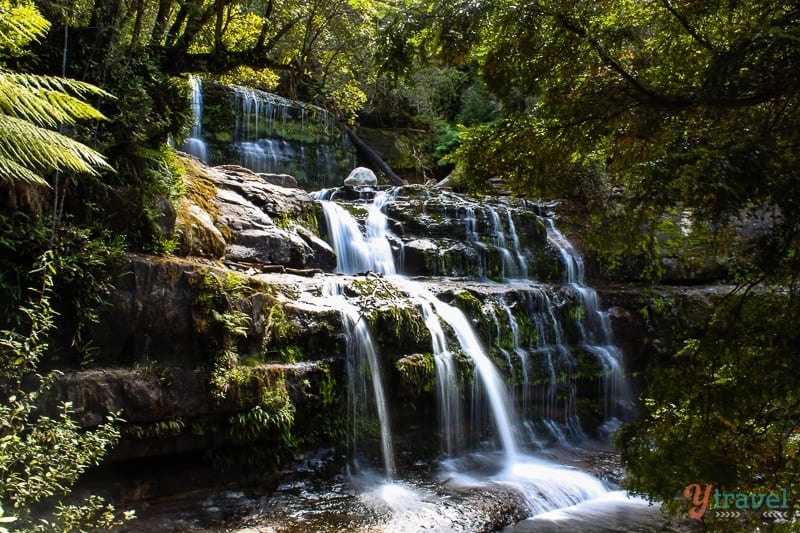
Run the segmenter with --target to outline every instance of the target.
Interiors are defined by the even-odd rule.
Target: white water
[[[203,114],[203,101],[202,80],[198,77],[191,75],[188,80],[191,91],[191,107],[193,115],[193,123],[189,137],[185,141],[181,149],[185,152],[196,157],[204,162],[208,162],[207,146],[203,138],[202,126]]]
[[[609,491],[600,480],[584,472],[529,457],[521,450],[514,431],[530,430],[529,442],[539,444],[532,426],[518,421],[511,394],[466,317],[459,309],[440,300],[422,284],[398,275],[391,242],[400,242],[389,230],[383,208],[392,197],[379,192],[375,202],[368,206],[363,228],[349,212],[331,200],[322,200],[332,246],[337,254],[337,272],[351,274],[369,271],[386,275],[385,282],[394,284],[416,301],[431,337],[437,377],[437,392],[443,451],[455,461],[442,463],[450,481],[477,485],[488,482],[513,487],[526,497],[532,515],[574,506],[587,501],[604,497]],[[519,359],[527,386],[528,354],[540,352],[545,354],[551,383],[546,389],[546,414],[543,424],[557,441],[564,443],[582,434],[577,419],[574,385],[559,408],[564,417],[559,424],[553,418],[556,408],[556,359],[570,358],[560,325],[554,314],[554,305],[545,291],[527,285],[523,305],[534,311],[529,316],[536,330],[537,346],[525,347],[520,345],[519,325],[508,303],[500,301],[512,333],[512,351]],[[493,424],[502,454],[500,471],[487,479],[485,474],[471,474],[472,469],[457,456],[464,451],[463,433],[464,417],[460,407],[461,394],[455,364],[442,324],[449,326],[461,351],[471,359],[477,378],[473,383],[474,390],[479,383],[488,400]],[[581,257],[568,246],[568,241],[549,223],[548,235],[562,256],[567,274],[567,281],[579,293],[590,319],[580,325],[585,344],[605,363],[610,374],[621,375],[617,353],[613,352],[603,316],[597,309],[596,294],[582,284],[583,274]],[[496,212],[490,209],[490,219],[494,234],[493,246],[506,250],[503,262],[504,274],[510,272],[523,276],[528,271],[510,215],[506,218],[514,253],[505,248],[506,238]],[[418,501],[393,482],[380,488],[380,497],[394,509],[397,498]],[[465,221],[468,240],[481,245],[477,235],[474,211],[467,210]],[[381,421],[384,456],[388,456],[390,447],[389,426]],[[383,394],[380,372],[371,372],[376,397]],[[333,194],[328,191],[318,194],[317,198],[331,198]]]
[[[585,310],[585,319],[580,325],[585,348],[595,356],[604,370],[604,419],[614,421],[632,409],[633,401],[625,379],[621,352],[611,341],[611,328],[607,313],[600,310],[596,291],[585,285],[584,278],[584,264],[580,255],[562,233],[555,228],[552,220],[548,219],[546,225],[548,239],[558,251],[565,267],[564,281],[575,290]]]
[[[366,237],[363,236],[356,220],[335,202],[321,200],[334,250],[337,254],[337,272],[352,274],[369,270],[388,275],[396,274],[389,239],[390,234],[382,208],[387,200],[386,192],[379,192],[370,206],[365,224]],[[411,294],[428,305],[431,310],[451,327],[455,333],[462,350],[471,358],[487,394],[499,438],[508,462],[513,462],[517,454],[517,447],[513,437],[513,409],[506,387],[463,313],[457,308],[442,302],[422,286],[411,281],[397,279]],[[442,389],[442,395],[455,395],[457,391],[450,390],[454,381],[447,371],[437,385]],[[445,367],[452,363],[441,346],[434,346],[434,354],[438,351],[440,364]],[[438,344],[442,344],[439,330],[431,325],[431,319],[425,320]],[[446,412],[441,415],[445,423],[452,423],[452,415]],[[445,406],[445,410],[452,413],[451,407]]]
[[[447,435],[453,431],[449,424],[455,423],[460,427],[460,409],[451,404],[460,397],[451,354],[447,349],[443,331],[437,322],[442,319],[455,333],[460,348],[474,363],[476,372],[487,395],[497,433],[507,464],[513,463],[518,456],[517,445],[513,434],[516,418],[509,392],[496,368],[486,353],[474,330],[461,310],[438,299],[422,285],[406,279],[397,279],[396,283],[400,284],[411,296],[418,300],[433,340],[433,350],[437,366],[442,366],[445,374],[437,374],[437,387],[440,391],[440,398],[445,399],[444,411],[440,410],[441,423],[445,425],[443,432]],[[446,450],[455,450],[454,446],[447,445]],[[456,437],[450,437],[454,442]]]
[[[359,439],[358,420],[366,418],[366,406],[369,402],[369,389],[371,385],[379,425],[381,446],[386,480],[391,480],[396,472],[393,446],[393,442],[387,401],[384,389],[381,369],[374,342],[365,320],[361,317],[360,310],[351,304],[343,295],[344,285],[339,282],[328,282],[323,289],[323,296],[334,299],[344,318],[348,329],[347,333],[349,410],[351,424],[351,440],[355,449]],[[369,383],[360,370],[365,360],[369,371]]]
[[[324,109],[292,101],[273,94],[241,87],[234,87],[235,125],[233,135],[233,140],[240,164],[256,172],[271,173],[286,173],[322,184],[344,173],[344,169],[340,167],[342,157],[352,159],[349,163],[355,164],[354,158],[348,155],[352,151],[349,142],[342,134],[334,117]]]
[[[439,413],[439,423],[443,441],[443,447],[446,455],[451,457],[464,452],[463,422],[461,407],[460,389],[456,367],[452,352],[447,348],[447,341],[438,316],[426,295],[419,298],[419,304],[425,324],[431,335],[436,374],[437,402]],[[406,287],[417,287],[407,282]]]

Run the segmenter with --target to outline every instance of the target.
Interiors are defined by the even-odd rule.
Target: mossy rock
[[[423,351],[430,348],[431,344],[430,332],[425,325],[422,317],[416,308],[405,306],[385,306],[372,311],[367,319],[376,342],[380,348],[382,356],[391,360],[396,360],[403,354]]]
[[[409,395],[413,397],[418,397],[424,393],[429,393],[434,390],[436,383],[434,356],[429,353],[419,353],[406,356],[396,361],[394,366],[400,376],[399,380],[400,394],[404,396]]]

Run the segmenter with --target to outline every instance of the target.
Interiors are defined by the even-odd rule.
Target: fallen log
[[[342,125],[342,129],[346,133],[361,157],[380,169],[394,185],[403,185],[404,182],[373,149],[354,132],[346,126]]]

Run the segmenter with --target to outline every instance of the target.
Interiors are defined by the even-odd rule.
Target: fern
[[[52,170],[96,174],[102,169],[110,169],[102,155],[89,147],[54,130],[63,125],[71,125],[82,120],[101,120],[106,118],[98,111],[80,98],[91,95],[110,97],[108,93],[90,84],[65,78],[11,72],[0,66],[0,182],[48,185],[41,173]],[[49,25],[32,5],[11,3],[6,0],[0,0],[0,56],[20,55],[27,44],[44,36]]]
[[[13,2],[2,0],[0,4],[0,53],[9,56],[20,56],[28,44],[45,36],[50,25],[32,4]]]

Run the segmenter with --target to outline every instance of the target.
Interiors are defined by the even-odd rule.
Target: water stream
[[[188,81],[191,89],[191,106],[193,117],[193,123],[191,128],[189,137],[185,140],[181,149],[185,152],[196,157],[204,162],[208,162],[208,155],[207,146],[203,138],[202,121],[203,123],[203,101],[202,80],[195,76],[190,76]]]
[[[494,209],[489,209],[490,245],[486,245],[476,232],[475,211],[470,207],[463,215],[468,239],[482,249],[502,249],[502,275],[512,283],[520,281],[520,298],[513,304],[528,308],[525,314],[532,319],[538,341],[535,346],[522,346],[519,323],[508,302],[501,296],[497,301],[500,312],[493,314],[499,331],[501,316],[510,329],[511,347],[504,352],[511,368],[517,359],[523,374],[521,398],[517,398],[507,385],[467,317],[459,308],[440,299],[423,283],[402,275],[395,261],[400,255],[399,239],[389,230],[385,209],[393,200],[392,191],[378,191],[366,207],[367,216],[361,223],[346,209],[330,199],[335,196],[330,190],[315,195],[322,202],[330,240],[338,258],[337,273],[354,275],[368,273],[379,276],[415,301],[431,337],[437,380],[436,389],[442,452],[441,471],[451,485],[461,487],[506,486],[522,495],[532,517],[607,496],[609,489],[603,482],[587,473],[532,456],[529,452],[541,446],[540,436],[529,420],[520,418],[516,406],[521,405],[524,415],[529,401],[529,357],[532,352],[545,356],[543,427],[560,443],[565,444],[583,435],[575,413],[575,392],[569,383],[557,385],[555,359],[571,358],[550,295],[541,287],[533,286],[526,280],[527,268],[510,212],[503,216]],[[584,285],[580,256],[548,220],[548,237],[561,255],[566,274],[565,283],[577,293],[585,316],[579,327],[583,347],[598,357],[610,377],[605,388],[608,419],[618,414],[615,407],[626,400],[620,353],[611,343],[608,325],[598,307],[596,293]],[[472,385],[473,396],[485,396],[494,432],[495,448],[467,449],[463,427],[476,425],[474,420],[466,421],[460,398],[464,392],[458,380],[452,345],[468,357],[472,364],[476,378]],[[419,499],[407,485],[381,484],[380,492],[368,491],[372,495],[381,494],[388,503],[399,490],[405,500]],[[384,404],[378,397],[383,377],[374,370],[371,374],[377,403]],[[383,444],[384,464],[390,464],[391,445]],[[569,391],[565,399],[556,400],[557,389],[566,387]],[[385,480],[391,480],[395,470],[386,465]],[[389,428],[382,419],[389,414],[380,414],[380,428]],[[555,421],[557,410],[562,412],[562,422]],[[564,402],[558,410],[557,401]]]

